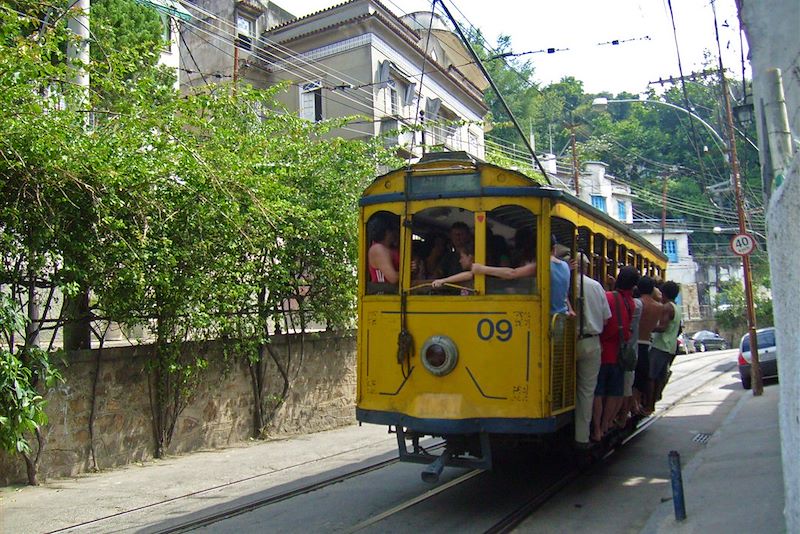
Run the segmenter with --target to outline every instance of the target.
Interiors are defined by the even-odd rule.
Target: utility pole
[[[573,177],[574,184],[575,190],[575,196],[580,197],[579,175],[577,153],[576,146],[575,125],[572,121],[569,126],[571,134],[572,165]]]
[[[69,63],[73,69],[72,78],[72,82],[76,85],[85,88],[84,99],[89,87],[89,76],[85,66],[89,64],[90,58],[89,51],[90,35],[89,20],[90,0],[75,0],[71,8],[71,13],[67,23],[69,29],[77,38],[69,41],[67,48],[67,55]]]
[[[662,195],[662,207],[661,230],[661,251],[666,253],[665,240],[666,222],[667,202],[668,174],[665,173],[663,178]]]
[[[90,0],[76,0],[70,9],[70,13],[67,23],[69,30],[77,37],[70,40],[67,47],[67,59],[72,72],[71,82],[80,88],[78,97],[68,104],[77,109],[88,108],[90,104],[89,93],[90,79],[86,67],[90,61]],[[63,327],[63,348],[66,350],[91,349],[91,335],[89,297],[88,289],[82,288],[75,296],[65,296],[63,304],[64,315],[66,321]],[[86,109],[85,126],[87,130],[91,128],[93,123],[93,114]]]
[[[233,69],[233,74],[232,78],[233,84],[233,94],[235,97],[238,83],[239,59],[239,43],[238,38],[234,38],[234,46]]]
[[[734,190],[737,209],[739,234],[747,234],[742,187],[738,162],[731,104],[720,53],[719,62],[719,72],[724,103],[728,138],[728,154],[731,171],[731,179]],[[752,277],[749,253],[742,256],[745,293],[751,357],[751,377],[753,396],[759,396],[763,394],[763,382],[758,353],[755,310],[753,298]]]

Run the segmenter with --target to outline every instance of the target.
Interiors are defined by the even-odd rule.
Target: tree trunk
[[[91,349],[91,327],[89,307],[89,294],[88,290],[84,290],[73,297],[65,296],[64,301],[65,316],[64,333],[64,349],[68,351],[87,349]]]
[[[31,454],[23,453],[22,454],[26,464],[26,469],[28,480],[28,484],[34,486],[39,486],[38,477],[38,470],[41,458],[45,445],[45,440],[41,431],[38,427],[35,431],[38,447],[35,455],[31,456]]]

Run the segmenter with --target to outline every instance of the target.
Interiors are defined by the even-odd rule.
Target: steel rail
[[[339,482],[380,469],[399,462],[399,458],[395,457],[321,480],[321,481],[254,501],[241,506],[228,509],[184,523],[168,527],[154,532],[180,532],[192,528],[196,528],[261,507],[314,491]],[[165,505],[213,491],[233,486],[259,478],[271,475],[307,464],[320,461],[316,459],[311,462],[306,462],[267,472],[254,475],[151,503],[68,526],[47,532],[47,534],[55,534],[99,523]],[[429,449],[434,450],[445,446],[443,442],[432,445]]]

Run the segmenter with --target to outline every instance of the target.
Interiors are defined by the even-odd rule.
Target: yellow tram
[[[663,253],[616,220],[564,191],[542,186],[520,172],[477,161],[464,152],[430,153],[415,164],[380,176],[364,191],[360,203],[360,264],[358,310],[357,420],[363,422],[388,425],[396,430],[401,460],[430,464],[422,478],[436,481],[444,465],[492,467],[492,443],[498,438],[533,438],[571,428],[575,398],[575,319],[563,313],[550,314],[549,260],[553,238],[569,250],[574,259],[580,250],[592,258],[589,275],[602,282],[624,265],[633,265],[642,273],[661,280],[667,262]],[[454,264],[447,237],[456,228],[466,232],[475,263],[512,263],[526,248],[537,264],[535,277],[508,280],[477,274],[471,279],[434,290],[431,281],[447,274],[445,266]],[[375,277],[368,260],[376,229],[389,226],[397,235],[397,282]],[[428,454],[418,443],[425,435],[445,438],[445,452],[439,457]],[[574,275],[569,296],[573,309],[578,310],[578,293]]]

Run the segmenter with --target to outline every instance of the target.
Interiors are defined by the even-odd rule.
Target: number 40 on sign
[[[751,254],[755,247],[755,242],[752,236],[746,233],[734,235],[731,241],[731,248],[734,253],[740,256],[745,256]]]

